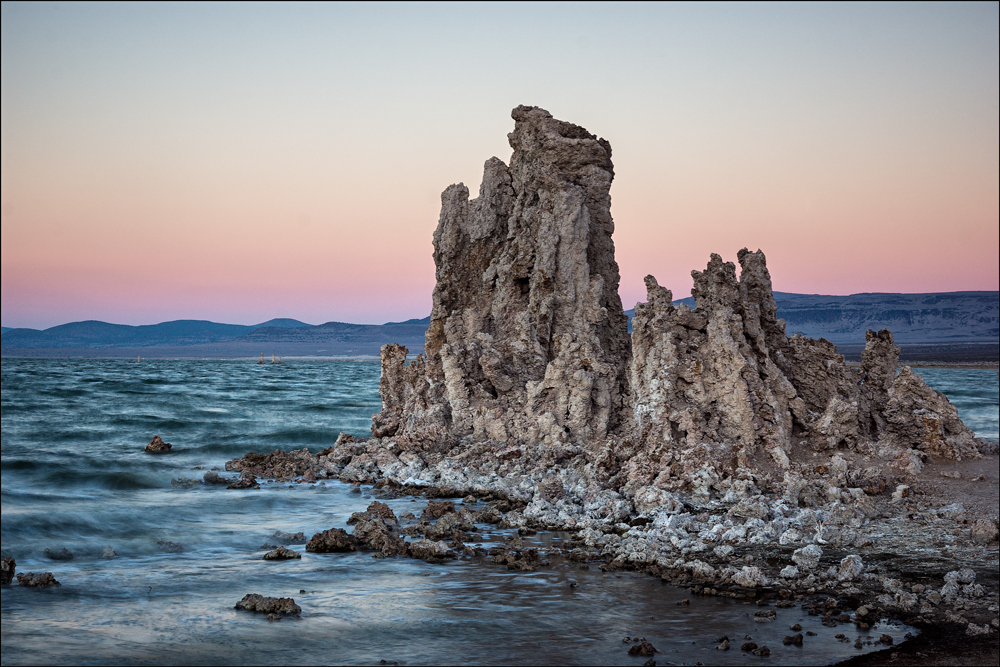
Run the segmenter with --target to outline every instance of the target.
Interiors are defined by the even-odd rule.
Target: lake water
[[[2,555],[16,558],[18,571],[53,571],[63,586],[46,589],[2,587],[2,664],[210,663],[215,664],[291,663],[508,664],[556,663],[641,665],[646,659],[627,655],[624,637],[644,637],[660,650],[657,662],[742,664],[753,656],[714,649],[723,634],[737,647],[745,635],[771,648],[771,664],[824,664],[853,655],[854,626],[830,630],[798,608],[779,609],[776,623],[754,623],[755,604],[695,596],[645,575],[587,570],[553,556],[553,566],[530,573],[513,572],[483,560],[463,559],[439,565],[403,558],[375,559],[366,553],[312,554],[304,551],[301,561],[267,562],[260,560],[275,531],[312,533],[340,526],[377,496],[333,481],[322,485],[270,484],[257,491],[171,487],[171,479],[197,476],[247,452],[306,447],[315,452],[333,443],[339,431],[367,435],[372,413],[378,412],[379,363],[312,360],[262,366],[242,361],[149,360],[2,360]],[[951,398],[968,424],[983,437],[998,437],[998,387],[996,370],[921,369],[928,382]],[[303,610],[301,617],[274,622],[232,607],[249,592],[294,598]],[[793,622],[817,633],[801,647],[783,647],[781,640]],[[155,457],[142,451],[154,434],[174,444],[174,453]],[[422,511],[425,501],[405,498],[386,500],[396,513]],[[483,546],[500,541],[511,532],[484,525],[479,534]],[[74,554],[73,560],[50,560],[44,552],[65,548]],[[901,637],[905,629],[888,625],[871,631]],[[544,548],[560,536],[541,534],[533,538]],[[101,557],[108,545],[118,554],[113,560]],[[851,642],[836,641],[835,632],[847,632]]]

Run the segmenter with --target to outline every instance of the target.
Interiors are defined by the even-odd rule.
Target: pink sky
[[[651,272],[678,297],[690,293],[690,270],[703,268],[713,251],[732,261],[741,246],[765,250],[776,290],[831,294],[999,289],[998,5],[723,6],[701,5],[464,6],[332,5],[283,7],[250,5],[48,5],[2,4],[2,324],[40,328],[85,318],[141,325],[184,318],[251,324],[275,317],[379,323],[428,315],[433,284],[432,239],[444,187],[462,180],[476,193],[487,157],[509,158],[510,109],[518,104],[536,104],[611,141],[616,169],[612,209],[624,307],[644,298],[643,276]]]

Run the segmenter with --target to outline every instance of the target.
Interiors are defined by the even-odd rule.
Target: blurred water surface
[[[799,609],[779,609],[776,623],[754,624],[751,604],[713,598],[692,598],[689,605],[677,605],[691,595],[645,575],[625,573],[607,574],[554,558],[554,566],[531,573],[511,572],[483,561],[459,560],[438,566],[407,559],[374,559],[368,554],[309,554],[296,561],[266,562],[259,560],[275,531],[312,533],[345,525],[351,513],[363,510],[374,497],[336,482],[320,485],[272,484],[253,492],[205,486],[171,487],[172,478],[195,478],[245,452],[305,447],[314,452],[331,445],[340,431],[365,436],[378,409],[379,363],[312,360],[260,365],[244,361],[3,359],[2,364],[2,457],[2,553],[16,558],[18,571],[54,571],[63,586],[49,589],[2,588],[2,664],[204,663],[208,664],[303,663],[498,664],[641,664],[646,660],[627,655],[623,637],[644,636],[663,652],[658,661],[738,664],[748,659],[737,650],[716,651],[719,636],[728,635],[737,647],[745,634],[771,647],[773,664],[823,664],[855,654],[853,625],[847,643]],[[984,437],[998,438],[997,371],[934,369],[919,372],[953,400],[967,423]],[[273,622],[232,608],[248,592],[294,597],[303,609],[301,618]],[[780,640],[795,621],[818,633],[802,647],[784,647]],[[153,457],[142,449],[155,434],[174,444],[174,453]],[[422,510],[423,503],[406,497],[387,501],[397,513]],[[482,545],[502,540],[506,532],[482,525]],[[45,555],[66,547],[74,559],[55,562]],[[876,630],[901,638],[906,628],[887,625]],[[538,535],[541,548],[559,535]],[[101,557],[108,545],[118,554],[113,560]]]

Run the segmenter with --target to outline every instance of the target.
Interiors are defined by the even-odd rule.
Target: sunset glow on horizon
[[[884,5],[414,5],[2,4],[2,326],[43,328],[85,318],[139,325],[186,318],[250,324],[278,317],[377,324],[429,315],[434,279],[431,239],[445,187],[461,180],[476,197],[487,158],[510,159],[511,108],[535,104],[610,141],[613,151],[612,213],[624,308],[646,298],[642,278],[650,272],[678,298],[689,295],[692,269],[703,270],[712,251],[733,262],[742,246],[765,251],[775,290],[800,293],[929,292],[1000,289],[1000,14],[997,3]]]

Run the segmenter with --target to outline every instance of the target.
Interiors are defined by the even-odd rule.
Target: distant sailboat
[[[256,363],[259,365],[265,364],[264,355],[264,354],[262,351],[259,361]]]

